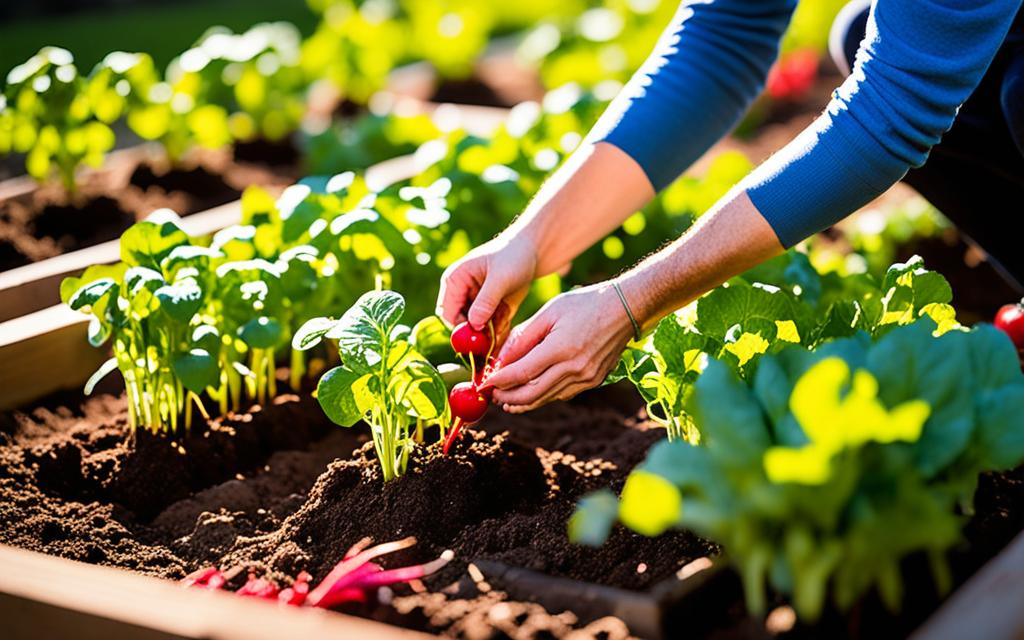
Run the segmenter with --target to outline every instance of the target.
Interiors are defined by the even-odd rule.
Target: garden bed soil
[[[583,632],[583,637],[626,637],[625,625],[613,618],[580,617],[569,611],[547,611],[536,603],[516,602],[471,565],[505,565],[640,592],[675,574],[686,562],[716,553],[715,546],[682,532],[650,540],[617,527],[607,544],[597,549],[574,546],[565,539],[566,522],[580,496],[601,486],[617,487],[663,433],[645,421],[635,394],[611,387],[519,417],[492,410],[478,430],[469,430],[450,456],[441,456],[435,446],[417,450],[406,477],[384,484],[364,429],[343,429],[330,424],[309,394],[280,396],[268,406],[194,426],[174,439],[128,430],[123,396],[107,393],[85,400],[72,393],[54,395],[29,412],[0,416],[0,543],[176,580],[201,567],[215,565],[227,569],[236,588],[251,571],[286,583],[303,569],[321,579],[351,545],[367,535],[380,542],[416,535],[419,544],[385,559],[388,566],[425,562],[452,548],[456,560],[414,589],[400,587],[389,604],[346,605],[345,611],[409,627],[471,638],[508,637],[556,637]],[[924,567],[908,563],[908,606],[899,617],[889,616],[870,598],[849,617],[830,616],[816,629],[787,626],[788,610],[781,602],[767,621],[747,615],[736,589],[720,589],[700,600],[699,624],[688,628],[697,637],[814,637],[822,632],[849,637],[900,637],[917,626],[939,604]],[[1001,549],[1024,527],[1024,469],[982,477],[976,501],[977,513],[965,529],[969,544],[952,556],[954,575],[958,585]]]
[[[159,208],[169,208],[184,216],[237,199],[247,185],[284,186],[298,178],[297,151],[290,145],[250,144],[235,151],[237,162],[228,151],[195,153],[179,167],[170,168],[143,146],[136,153],[122,152],[119,160],[100,170],[84,173],[75,194],[68,195],[59,184],[47,184],[0,202],[0,272],[115,239],[133,223]]]
[[[0,543],[177,580],[201,566],[216,565],[235,570],[235,586],[250,570],[286,581],[304,569],[321,579],[352,544],[367,535],[381,542],[414,535],[419,544],[384,560],[390,566],[427,561],[452,548],[456,560],[426,581],[424,592],[400,587],[392,605],[357,606],[351,612],[416,628],[488,638],[511,626],[535,628],[559,636],[576,627],[613,631],[609,637],[625,637],[621,621],[579,619],[569,612],[546,612],[537,604],[515,602],[467,568],[473,560],[487,560],[594,583],[641,591],[669,576],[690,560],[716,552],[714,546],[683,532],[651,540],[619,529],[600,550],[573,546],[565,539],[566,522],[580,496],[607,483],[617,487],[663,433],[638,417],[634,398],[610,402],[604,392],[515,418],[493,410],[479,430],[469,430],[451,456],[441,456],[436,446],[418,450],[405,477],[384,485],[364,429],[342,429],[329,423],[309,394],[280,396],[269,406],[200,425],[173,440],[127,429],[124,398],[106,393],[81,402],[72,393],[52,397],[30,412],[5,414],[0,422]]]

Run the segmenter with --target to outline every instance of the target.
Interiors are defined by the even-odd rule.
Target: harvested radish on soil
[[[372,540],[367,537],[356,543],[315,589],[309,590],[310,575],[304,571],[297,576],[291,587],[280,589],[272,580],[250,573],[247,582],[235,592],[239,596],[277,600],[288,605],[329,608],[348,602],[365,602],[369,600],[371,590],[424,578],[444,567],[455,555],[448,549],[437,559],[427,563],[387,570],[372,560],[411,547],[417,543],[414,537],[370,547]],[[226,582],[223,574],[217,568],[209,567],[191,574],[182,581],[183,586],[215,590],[223,587]]]

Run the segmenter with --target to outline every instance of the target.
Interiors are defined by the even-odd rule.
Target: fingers
[[[539,347],[520,360],[509,365],[503,364],[485,380],[485,385],[498,390],[515,388],[535,381],[553,364],[558,361],[552,359],[550,351]]]
[[[469,322],[476,330],[481,330],[485,327],[495,314],[507,293],[506,281],[495,273],[491,273],[484,280],[469,309],[467,316]]]
[[[548,370],[557,369],[561,375],[557,382],[549,386],[540,383],[533,385],[528,384],[518,387],[495,392],[494,397],[496,402],[500,403],[506,412],[516,414],[530,411],[550,402],[567,400],[586,390],[599,386],[618,358],[578,358],[561,362]]]
[[[531,411],[551,402],[569,400],[580,393],[593,387],[592,384],[572,380],[570,376],[564,377],[559,385],[536,398],[529,398],[518,404],[507,403],[501,408],[509,414],[518,414]]]
[[[464,312],[475,295],[478,288],[477,266],[475,260],[456,264],[449,268],[442,277],[438,299],[438,304],[436,312],[444,321],[453,326],[466,320]]]
[[[497,356],[497,360],[505,365],[509,365],[518,361],[522,358],[541,342],[550,332],[554,323],[554,315],[543,310],[536,315],[512,329],[508,337]]]
[[[563,381],[570,373],[567,367],[563,364],[556,364],[545,370],[538,376],[524,383],[508,390],[496,389],[494,393],[494,402],[506,408],[523,405],[527,405],[547,395],[554,389],[560,389],[564,386]]]

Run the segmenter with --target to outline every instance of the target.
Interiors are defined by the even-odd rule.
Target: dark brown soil
[[[452,456],[441,456],[435,447],[417,450],[406,477],[384,484],[363,429],[346,430],[329,424],[312,398],[282,395],[271,406],[194,427],[191,433],[172,439],[127,431],[123,398],[107,394],[86,401],[80,409],[67,409],[69,397],[56,397],[31,412],[0,417],[0,542],[177,580],[196,568],[212,565],[267,573],[283,581],[305,569],[320,579],[354,542],[368,535],[381,542],[415,534],[417,546],[385,560],[390,566],[433,559],[446,549],[455,550],[456,560],[427,581],[428,593],[400,591],[394,606],[366,607],[353,612],[424,629],[465,633],[469,637],[500,637],[499,629],[519,621],[558,637],[589,622],[568,613],[551,615],[535,604],[511,602],[505,594],[467,578],[468,562],[483,559],[631,589],[642,589],[675,572],[686,561],[715,552],[713,547],[683,532],[651,540],[620,530],[598,551],[572,546],[565,537],[566,521],[582,493],[610,484],[617,486],[662,433],[636,418],[637,401],[605,391],[569,404],[556,405],[527,416],[511,417],[493,409],[480,431],[469,431]],[[613,630],[604,637],[625,637],[621,623],[600,619],[589,626],[592,632]]]
[[[269,163],[245,163],[232,161],[226,152],[209,152],[197,154],[180,167],[168,168],[160,159],[151,159],[145,147],[121,152],[101,170],[83,173],[76,194],[68,195],[60,185],[48,184],[24,194],[0,201],[0,272],[117,238],[133,223],[159,208],[171,208],[183,216],[235,200],[247,185],[286,186],[298,176],[294,152],[291,162]]]
[[[257,139],[250,141],[240,141],[235,143],[233,149],[234,160],[238,162],[262,164],[272,167],[297,167],[301,160],[300,151],[290,137],[280,141],[270,141],[263,139]]]
[[[449,103],[498,107],[509,107],[513,106],[486,83],[476,78],[469,78],[464,80],[448,79],[438,86],[430,101],[440,103]]]

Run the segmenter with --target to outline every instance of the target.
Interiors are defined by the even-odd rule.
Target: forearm
[[[631,310],[643,329],[651,328],[662,318],[691,302],[710,289],[781,253],[783,248],[771,227],[753,204],[745,191],[734,190],[707,213],[681,238],[617,278]]]
[[[542,187],[523,213],[504,234],[510,237],[527,238],[537,252],[537,277],[555,272],[620,225],[625,219],[645,205],[654,195],[653,189],[639,165],[621,150],[607,143],[581,146],[570,158]]]

